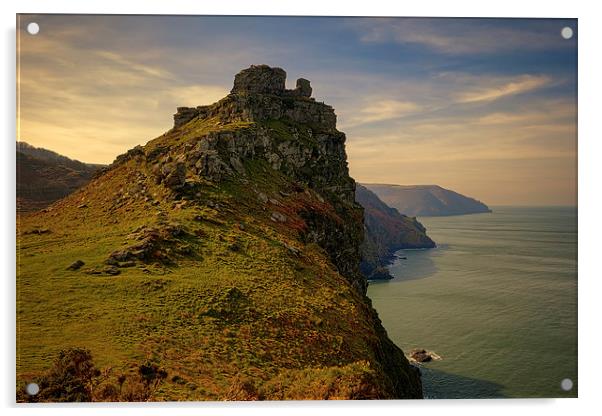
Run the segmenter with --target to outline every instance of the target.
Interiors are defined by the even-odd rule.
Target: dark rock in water
[[[411,359],[419,363],[429,362],[435,360],[439,360],[440,358],[438,355],[431,351],[428,351],[424,349],[417,348],[412,350],[411,350],[409,355]]]
[[[71,264],[71,265],[66,268],[69,270],[79,270],[85,263],[81,260],[76,260],[76,261]]]
[[[410,352],[410,357],[416,361],[419,362],[428,362],[432,360],[432,358],[425,349],[415,349]]]

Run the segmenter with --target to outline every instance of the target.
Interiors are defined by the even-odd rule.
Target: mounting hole
[[[562,28],[561,32],[561,36],[565,39],[571,39],[573,36],[573,32],[572,28],[567,26],[567,27]]]
[[[572,390],[573,386],[573,382],[571,379],[567,378],[566,378],[562,380],[560,384],[562,390],[567,391],[568,391]]]
[[[31,35],[35,35],[39,33],[40,28],[38,23],[34,22],[30,22],[27,26],[27,32]]]
[[[38,384],[36,383],[28,383],[26,387],[26,393],[31,396],[37,395],[40,389]]]

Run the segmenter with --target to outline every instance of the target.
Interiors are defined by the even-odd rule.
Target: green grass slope
[[[254,134],[257,128],[267,129],[277,136],[273,123],[225,122],[212,118],[197,118],[124,155],[83,188],[39,212],[19,217],[17,228],[17,389],[47,373],[61,350],[72,348],[88,349],[102,374],[87,386],[93,400],[123,400],[116,390],[124,390],[145,362],[165,369],[166,376],[146,400],[363,399],[421,397],[420,378],[397,347],[388,339],[368,299],[342,276],[324,248],[303,238],[309,212],[334,223],[348,221],[330,202],[308,186],[273,168],[261,158],[244,160],[245,175],[233,175],[218,184],[187,172],[185,191],[177,192],[156,179],[152,164],[144,162],[162,149],[187,148],[189,142],[214,134]],[[281,139],[292,139],[291,126],[279,124]],[[84,263],[78,270],[68,269],[78,259]]]

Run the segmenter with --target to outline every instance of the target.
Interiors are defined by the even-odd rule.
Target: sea
[[[391,339],[408,354],[411,349],[420,348],[435,352],[441,359],[420,365],[425,398],[433,399],[460,398],[530,398],[577,397],[577,207],[491,207],[494,212],[459,216],[418,218],[437,245],[435,249],[397,251],[397,259],[388,267],[394,279],[384,282],[370,282],[368,293]]]

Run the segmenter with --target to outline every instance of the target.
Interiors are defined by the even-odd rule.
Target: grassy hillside
[[[418,373],[389,339],[369,301],[344,269],[344,253],[333,257],[332,247],[320,238],[322,228],[344,237],[349,223],[362,225],[353,201],[335,199],[315,185],[298,179],[284,167],[275,170],[269,160],[260,156],[243,158],[241,166],[231,161],[243,174],[225,176],[223,180],[209,180],[203,169],[214,166],[207,162],[194,171],[179,161],[193,154],[195,147],[214,137],[221,156],[232,155],[231,143],[246,143],[259,137],[282,150],[283,143],[308,148],[319,146],[320,136],[310,127],[289,121],[230,121],[226,118],[197,117],[154,140],[119,157],[112,166],[86,186],[40,212],[19,217],[17,233],[17,378],[20,390],[26,382],[46,378],[60,351],[71,347],[89,350],[100,373],[89,384],[90,400],[121,400],[139,397],[125,394],[150,367],[166,372],[146,400],[162,400],[418,398],[422,395]],[[338,166],[340,161],[333,159],[328,166]]]

